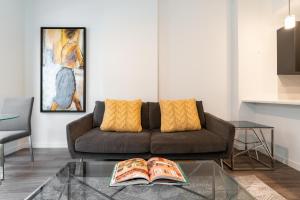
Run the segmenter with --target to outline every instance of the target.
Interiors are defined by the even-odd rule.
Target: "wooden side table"
[[[245,134],[244,141],[236,138],[234,142],[235,144],[239,143],[244,145],[244,150],[242,150],[237,153],[232,152],[231,159],[222,161],[231,169],[234,170],[274,170],[274,127],[269,126],[256,123],[247,121],[229,121],[235,128],[237,130],[243,130]],[[244,168],[246,167],[235,167],[235,159],[239,156],[245,154],[251,159],[249,160],[258,162],[265,167],[253,167],[255,166]],[[258,148],[262,149],[270,161],[270,163],[260,160],[258,152]],[[270,130],[270,135],[271,143],[269,146],[266,140],[266,131],[264,132],[262,130]],[[254,141],[249,142],[248,140],[250,133],[254,137]],[[251,151],[255,151],[255,156],[251,155]],[[249,149],[249,144],[251,146]]]

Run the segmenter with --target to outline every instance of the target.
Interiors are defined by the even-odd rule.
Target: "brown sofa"
[[[72,158],[90,158],[100,160],[115,160],[126,159],[134,157],[142,157],[146,159],[152,156],[160,156],[172,159],[224,159],[230,156],[233,146],[233,141],[235,133],[235,129],[231,124],[208,113],[204,113],[202,102],[197,100],[197,107],[202,129],[198,131],[190,131],[170,133],[160,133],[160,110],[159,103],[149,102],[143,104],[141,114],[143,131],[137,134],[129,133],[125,133],[105,132],[100,130],[99,126],[101,125],[105,108],[103,101],[97,101],[95,107],[94,112],[68,124],[66,128],[67,134],[68,148]]]

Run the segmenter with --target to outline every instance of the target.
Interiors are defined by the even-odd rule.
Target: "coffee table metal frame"
[[[97,189],[80,179],[79,177],[84,177],[85,172],[85,168],[86,162],[75,162],[76,167],[75,174],[72,174],[68,169],[67,177],[64,185],[59,195],[59,200],[63,195],[66,188],[67,192],[67,200],[71,200],[70,194],[71,188],[71,179],[75,179],[78,183],[83,185],[98,194],[106,198],[111,200],[115,200],[114,196],[116,195],[126,188],[128,186],[122,186],[117,189],[113,194],[109,195]],[[213,200],[216,198],[216,184],[215,182],[216,176],[220,176],[220,177],[226,188],[226,178],[230,179],[231,182],[236,182],[231,176],[227,175],[225,171],[222,169],[216,164],[212,164],[212,192],[211,196],[206,196],[200,193],[179,185],[173,186],[198,196],[202,199]],[[246,190],[241,186],[237,183],[236,183],[238,187],[234,191],[230,191],[226,192],[226,197],[223,199],[236,199],[238,194],[242,191],[246,196],[247,199],[252,200],[256,199],[250,195],[247,190]],[[25,200],[34,200],[43,190],[52,179],[54,177],[51,177],[43,184],[31,193]],[[62,173],[70,163],[69,162],[66,166],[59,170],[59,171],[56,175],[57,177],[59,173]],[[190,174],[196,172],[201,165],[197,166]],[[214,162],[212,161],[202,161],[203,163],[208,162]],[[216,173],[219,172],[219,174]]]
[[[235,124],[236,121],[232,121],[233,125],[234,125],[236,130],[240,130],[244,131],[244,141],[235,138],[235,142],[239,143],[243,145],[244,145],[244,150],[241,151],[235,154],[232,151],[232,154],[229,160],[223,160],[224,163],[232,170],[273,170],[274,168],[274,161],[275,163],[274,154],[274,127],[272,127],[256,124],[259,126],[255,127],[240,127]],[[235,164],[235,160],[238,156],[245,155],[243,154],[247,154],[250,159],[251,162],[255,161],[265,166],[266,167],[255,167],[252,165],[254,167],[236,167]],[[269,158],[270,162],[270,163],[261,160],[258,153],[258,148],[264,149],[265,155]],[[265,130],[270,130],[270,136],[271,142],[270,147],[269,147],[265,137],[266,131],[262,131]],[[257,141],[248,142],[248,135],[252,133],[252,134],[256,140]],[[255,155],[255,156],[251,155],[251,151],[253,151],[254,149]],[[255,126],[256,123],[248,122]],[[252,147],[247,147],[252,144]]]

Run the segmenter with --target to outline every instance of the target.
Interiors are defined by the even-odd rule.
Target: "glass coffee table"
[[[26,200],[100,200],[122,200],[132,200],[136,199],[143,200],[170,199],[174,200],[213,199],[230,199],[253,200],[255,199],[230,176],[224,171],[213,161],[186,161],[178,162],[189,179],[189,184],[182,186],[158,185],[140,185],[116,187],[109,187],[110,178],[115,162],[107,161],[102,161],[98,162],[70,162],[64,167],[53,177],[49,179],[41,186],[34,191]]]
[[[15,114],[0,114],[0,121],[8,120],[18,118],[19,116]]]

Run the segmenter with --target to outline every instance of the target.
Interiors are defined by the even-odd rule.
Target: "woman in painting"
[[[78,43],[79,39],[80,31],[79,29],[64,29],[62,41],[65,37],[66,42],[64,42],[61,51],[61,64],[62,68],[58,72],[56,76],[56,95],[53,100],[51,107],[51,111],[57,110],[58,108],[63,109],[68,109],[71,105],[73,101],[78,112],[82,109],[80,101],[79,96],[76,91],[76,84],[75,77],[73,69],[79,66],[83,66],[83,57]]]

